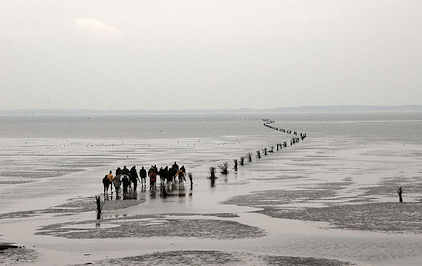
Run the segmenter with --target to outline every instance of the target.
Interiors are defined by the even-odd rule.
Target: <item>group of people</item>
[[[138,173],[135,165],[130,170],[125,166],[122,168],[118,167],[115,171],[115,176],[110,169],[109,173],[102,180],[104,187],[104,194],[107,194],[109,189],[113,192],[113,185],[116,193],[116,197],[118,197],[120,192],[120,188],[123,187],[123,196],[127,195],[130,192],[137,192],[138,181],[140,182],[143,190],[146,190],[146,179],[149,177],[150,190],[155,190],[157,185],[157,178],[159,175],[160,181],[160,188],[166,190],[166,185],[169,186],[176,183],[183,184],[186,180],[186,169],[182,164],[181,168],[175,161],[171,167],[165,166],[158,169],[156,165],[152,165],[148,170],[142,166]],[[191,189],[192,191],[192,175],[189,174]]]

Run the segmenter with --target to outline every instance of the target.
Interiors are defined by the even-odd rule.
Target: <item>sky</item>
[[[267,0],[263,1],[237,0],[156,0],[152,1],[56,0],[0,0],[0,110],[27,109],[49,109],[148,110],[262,108],[311,105],[399,105],[422,104],[422,0]]]

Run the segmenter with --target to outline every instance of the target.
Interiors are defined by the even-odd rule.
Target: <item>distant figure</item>
[[[133,184],[134,188],[133,186],[133,191],[136,192],[137,190],[137,181],[141,182],[140,181],[140,180],[137,173],[136,166],[133,166],[130,171],[130,180]]]
[[[107,174],[107,178],[108,180],[110,185],[111,193],[113,193],[113,186],[111,185],[113,181],[114,177],[111,170],[110,169],[108,176]]]
[[[150,190],[155,190],[156,188],[156,181],[157,171],[155,166],[151,166],[151,167],[148,171],[148,175],[150,179]]]
[[[100,220],[101,218],[101,214],[102,208],[101,203],[100,196],[96,196],[96,200],[97,212],[97,220]]]
[[[117,176],[122,174],[122,171],[120,167],[118,167],[115,172],[116,177]]]
[[[116,199],[119,199],[120,198],[119,195],[121,184],[121,178],[120,180],[121,175],[116,175],[113,180],[113,184],[115,188],[116,195]]]
[[[147,174],[146,170],[142,165],[142,167],[139,172],[139,175],[141,179],[141,184],[142,186],[146,186],[146,178]]]
[[[400,186],[397,191],[397,193],[399,197],[399,202],[402,203],[403,203],[403,196],[402,198],[403,191],[401,186]]]
[[[170,173],[171,172],[169,168],[167,167],[169,166],[166,166],[163,171],[163,172],[165,176],[167,186],[169,186],[171,183],[173,179],[173,178]]]
[[[238,169],[238,162],[236,158],[234,161],[234,170],[237,171]]]
[[[177,163],[175,161],[172,167],[176,170],[176,173],[179,169],[179,167]]]
[[[107,175],[106,174],[102,180],[102,181],[104,188],[104,194],[107,194],[108,193],[108,189],[111,184],[109,177],[109,174],[108,174]]]
[[[124,176],[125,175],[130,176],[130,170],[125,166],[124,166],[121,172]]]
[[[186,171],[184,166],[182,166],[177,173],[178,179],[179,184],[183,184],[186,180],[185,175]]]
[[[158,169],[158,174],[160,177],[160,186],[161,188],[164,184],[166,178],[165,173],[165,171],[163,167],[160,167],[159,171]]]
[[[128,192],[128,188],[130,184],[129,175],[123,175],[122,181],[123,185],[123,196],[125,196]]]
[[[177,171],[175,167],[170,167],[168,171],[168,178],[167,182],[175,183],[175,177],[177,173]]]

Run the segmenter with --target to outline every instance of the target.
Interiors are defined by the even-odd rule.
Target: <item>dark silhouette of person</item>
[[[115,172],[116,177],[117,176],[122,174],[122,171],[120,167],[118,167]]]
[[[179,169],[179,167],[177,163],[175,161],[172,167],[177,170],[176,171],[176,173]]]
[[[165,179],[165,175],[163,167],[160,167],[159,171],[158,169],[158,174],[160,177],[160,186],[162,187],[164,184]]]
[[[130,184],[130,179],[129,181],[128,175],[124,175],[122,179],[123,187],[123,196],[125,196],[128,192],[128,188]]]
[[[122,174],[130,175],[130,171],[125,165],[122,170]]]
[[[403,196],[402,198],[403,190],[401,186],[400,186],[397,191],[397,193],[399,197],[399,202],[402,203],[403,203]]]
[[[105,175],[103,179],[102,179],[104,190],[104,194],[105,196],[108,192],[108,189],[111,183],[109,180],[108,175]]]
[[[134,187],[133,188],[135,193],[137,190],[137,183],[138,179],[140,181],[137,173],[136,166],[133,166],[130,171],[130,180],[133,184]]]
[[[172,183],[176,182],[175,181],[175,179],[177,171],[175,168],[176,167],[171,167],[169,170],[169,177]]]
[[[139,172],[139,177],[140,175],[142,185],[144,186],[145,185],[146,187],[146,179],[147,173],[146,169],[142,166],[142,167]]]
[[[97,212],[97,220],[100,220],[101,218],[101,213],[102,209],[100,196],[96,196],[96,200]]]
[[[163,173],[165,177],[166,182],[168,185],[171,181],[171,178],[169,173],[169,169],[167,165],[163,170]]]
[[[157,172],[155,166],[151,166],[151,167],[148,171],[148,175],[150,179],[150,190],[155,190],[156,186],[156,178]]]

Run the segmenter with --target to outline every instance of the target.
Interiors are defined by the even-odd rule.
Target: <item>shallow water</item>
[[[334,229],[327,223],[281,219],[250,211],[261,210],[257,204],[222,204],[232,197],[265,190],[287,190],[310,191],[309,196],[263,199],[261,203],[280,208],[293,209],[307,207],[336,206],[358,202],[396,202],[395,190],[398,185],[404,186],[405,201],[418,201],[422,195],[422,190],[417,190],[422,172],[422,123],[420,114],[409,113],[355,114],[248,114],[181,115],[97,116],[58,117],[54,116],[14,117],[0,117],[0,161],[2,168],[0,175],[0,213],[43,209],[62,204],[69,199],[89,197],[102,192],[101,179],[108,170],[123,165],[171,164],[174,160],[184,165],[194,175],[194,190],[192,196],[163,198],[148,192],[139,192],[138,197],[144,200],[141,204],[122,209],[104,210],[104,219],[129,219],[135,215],[184,214],[176,219],[212,219],[236,222],[264,230],[266,234],[257,241],[253,238],[231,240],[184,236],[182,231],[175,237],[164,236],[103,239],[68,239],[61,237],[36,235],[39,228],[53,224],[82,222],[89,229],[95,229],[95,222],[84,223],[95,218],[95,210],[63,216],[53,212],[15,219],[0,219],[2,239],[18,242],[34,248],[40,255],[34,263],[41,265],[91,262],[113,257],[136,256],[159,250],[197,249],[250,252],[255,253],[339,259],[361,264],[382,265],[419,265],[422,261],[422,238],[420,234]],[[276,121],[275,126],[304,130],[310,135],[304,142],[275,153],[240,168],[236,174],[232,170],[227,177],[220,176],[212,189],[207,178],[208,168],[244,155],[288,139],[290,137],[265,128],[259,119],[268,116]],[[238,214],[225,217],[212,216],[216,213]],[[77,225],[71,225],[71,230],[78,229]],[[192,214],[204,214],[200,218]],[[15,185],[13,181],[25,183]]]

